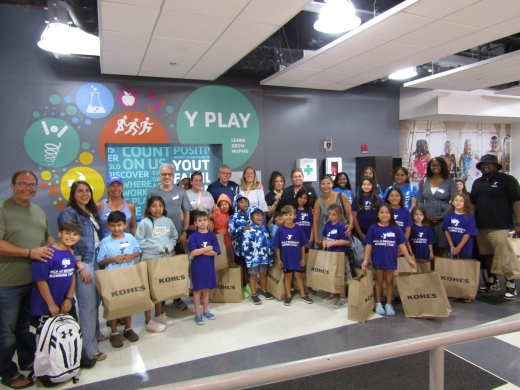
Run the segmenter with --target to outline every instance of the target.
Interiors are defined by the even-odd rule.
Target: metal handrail
[[[290,362],[191,380],[159,386],[152,388],[157,390],[168,389],[199,390],[207,389],[220,390],[241,389],[284,381],[383,360],[430,350],[430,390],[441,390],[444,386],[444,347],[447,346],[513,332],[520,331],[520,319],[495,322],[473,327],[410,339],[369,347]]]

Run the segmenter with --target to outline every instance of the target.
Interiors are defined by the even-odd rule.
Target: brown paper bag
[[[344,252],[335,252],[311,249],[309,251],[306,269],[307,277],[307,286],[331,293],[338,293],[342,292],[345,286],[345,277]]]
[[[103,301],[104,309],[103,317],[107,320],[111,320],[150,310],[154,305],[150,297],[148,276],[146,263],[142,262],[137,264],[125,267],[95,271],[96,287]]]
[[[442,281],[448,297],[467,299],[475,299],[479,284],[480,272],[479,274],[480,264],[477,260],[456,259],[436,257],[434,266],[435,270],[439,275]]]
[[[520,238],[513,238],[509,237],[504,239],[500,240],[496,248],[491,271],[493,274],[505,276],[507,280],[514,279],[520,279]]]
[[[451,307],[442,283],[439,274],[435,272],[417,274],[403,275],[395,277],[396,282],[400,292],[400,297],[406,317],[420,317],[424,318],[437,317],[448,317],[451,311]]]
[[[188,286],[189,282],[189,259],[187,254],[155,259],[148,259],[144,262],[148,265],[148,276],[150,288],[150,294],[154,304],[169,299],[181,298],[189,296]]]
[[[244,300],[242,285],[242,267],[235,265],[230,265],[230,267],[216,272],[217,278],[217,288],[210,290],[210,301],[217,303],[240,303]]]
[[[268,268],[267,274],[267,291],[273,295],[277,300],[285,300],[286,294],[284,283],[284,275],[282,269],[276,265]]]
[[[221,254],[214,257],[214,261],[215,271],[217,271],[228,268],[229,266],[227,256],[227,252],[224,240],[224,237],[222,233],[218,233],[217,236],[218,241],[221,252]]]
[[[352,321],[361,322],[365,322],[371,315],[375,306],[374,299],[374,293],[372,271],[368,270],[367,271],[363,271],[357,276],[351,279],[349,283],[348,296],[348,319]]]

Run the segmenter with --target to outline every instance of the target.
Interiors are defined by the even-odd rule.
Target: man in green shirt
[[[31,202],[36,193],[38,181],[36,175],[28,170],[21,170],[12,175],[11,186],[13,196],[0,202],[0,371],[1,383],[12,388],[22,388],[30,386],[32,382],[18,371],[31,370],[33,365],[35,349],[35,337],[30,331],[30,298],[32,283],[30,265],[31,259],[46,262],[52,255],[52,249],[47,246],[55,243],[53,237],[49,234],[46,215],[42,209]],[[12,361],[15,351],[18,357],[18,365]]]

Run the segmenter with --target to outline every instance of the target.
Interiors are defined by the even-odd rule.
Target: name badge
[[[124,242],[120,243],[120,248],[124,248],[129,247],[130,243],[129,245],[129,242]]]
[[[178,194],[177,196],[173,197],[172,196],[172,200],[180,199],[179,198]]]
[[[440,193],[445,193],[445,190],[441,188],[438,188],[437,192],[438,191]]]

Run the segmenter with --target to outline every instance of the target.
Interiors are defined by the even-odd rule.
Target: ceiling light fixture
[[[99,37],[87,33],[76,27],[72,27],[62,23],[49,23],[43,32],[40,41],[37,43],[40,48],[47,51],[58,54],[74,54],[96,56],[100,56],[100,44]]]
[[[361,24],[361,19],[355,15],[355,8],[350,0],[325,0],[325,4],[320,11],[318,20],[314,24],[314,29],[324,33],[340,33],[355,29],[357,27]]]
[[[417,72],[416,67],[412,67],[408,68],[402,69],[393,73],[388,76],[390,80],[403,80],[411,78],[417,76]]]

